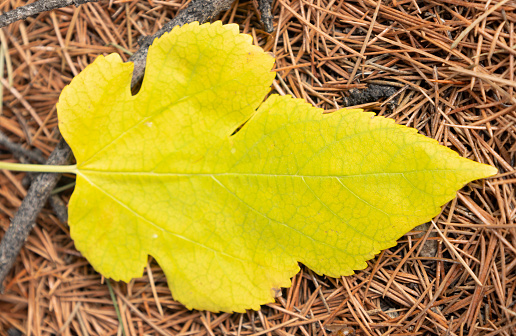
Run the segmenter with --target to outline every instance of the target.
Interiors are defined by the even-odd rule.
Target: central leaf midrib
[[[401,172],[381,172],[338,175],[321,175],[299,174],[291,174],[253,173],[228,172],[212,173],[167,173],[145,172],[108,171],[85,169],[79,169],[79,174],[86,176],[96,175],[94,174],[103,175],[126,175],[135,176],[158,177],[202,177],[225,176],[247,176],[251,177],[255,176],[276,177],[311,178],[309,177],[322,178],[345,178],[367,176],[398,175],[402,175],[415,173],[434,172],[456,172],[458,169],[434,169],[424,170],[426,169]],[[463,171],[468,171],[472,169],[463,169]]]

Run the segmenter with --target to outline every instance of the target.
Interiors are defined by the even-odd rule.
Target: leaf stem
[[[77,165],[49,165],[29,164],[25,164],[4,162],[0,162],[0,169],[4,169],[14,171],[32,172],[55,173],[71,173],[78,174]]]

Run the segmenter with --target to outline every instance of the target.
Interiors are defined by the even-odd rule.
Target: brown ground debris
[[[496,166],[500,174],[488,179],[474,182],[463,188],[431,223],[403,236],[396,247],[386,250],[355,275],[337,279],[317,275],[304,267],[276,303],[265,305],[260,311],[235,314],[189,311],[173,300],[160,267],[152,261],[142,277],[128,283],[107,283],[75,249],[66,224],[59,221],[50,206],[43,211],[6,284],[6,293],[0,296],[0,336],[15,327],[25,335],[342,335],[348,332],[363,335],[516,335],[516,173],[515,169],[516,151],[516,0],[274,0],[272,8],[275,30],[271,35],[263,32],[256,1],[238,1],[217,19],[239,24],[242,32],[253,35],[255,43],[275,55],[278,74],[272,91],[299,97],[329,112],[346,106],[351,92],[375,85],[388,85],[396,94],[390,97],[374,96],[381,101],[364,102],[362,106],[413,128],[458,152],[461,156]],[[61,89],[99,54],[118,52],[125,61],[138,47],[138,37],[154,33],[186,3],[181,0],[112,0],[43,13],[0,30],[0,77],[3,88],[0,115],[0,129],[11,141],[46,157],[56,145],[57,120],[55,106]],[[26,192],[25,174],[2,171],[0,175],[0,236],[3,235]],[[6,0],[0,3],[1,12],[23,5],[26,1]],[[9,150],[0,146],[0,161],[18,160]],[[68,189],[58,194],[66,202],[72,192]],[[65,178],[62,185],[74,180]]]

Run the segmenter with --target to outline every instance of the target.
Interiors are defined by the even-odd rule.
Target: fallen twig
[[[259,0],[259,6],[258,8],[261,13],[261,20],[264,25],[265,31],[269,33],[270,33],[274,30],[273,24],[273,20],[272,22],[273,17],[271,13],[271,8],[272,0]]]
[[[23,6],[19,7],[0,15],[0,28],[4,27],[20,20],[24,20],[30,16],[36,15],[44,12],[72,5],[78,6],[90,2],[97,2],[102,0],[40,0],[33,3]]]
[[[14,154],[23,156],[40,164],[46,161],[44,157],[40,154],[34,151],[27,149],[20,145],[15,143],[11,142],[8,138],[4,133],[0,131],[0,146],[4,147]]]
[[[229,8],[233,0],[215,0],[211,1],[201,0],[194,0],[189,3],[188,7],[180,11],[175,18],[165,24],[162,29],[161,29],[153,35],[142,39],[141,46],[128,60],[134,62],[134,68],[131,86],[134,89],[142,79],[145,71],[147,52],[148,54],[148,49],[155,39],[160,37],[165,33],[171,31],[176,26],[180,26],[190,22],[197,21],[203,23],[207,21],[222,11]]]
[[[4,236],[0,244],[0,292],[3,292],[3,281],[10,270],[19,252],[35,224],[36,217],[45,204],[51,192],[54,188],[60,178],[60,174],[43,173],[36,178],[29,189],[28,192]],[[71,155],[71,149],[62,138],[58,145],[47,160],[47,164],[67,164]]]

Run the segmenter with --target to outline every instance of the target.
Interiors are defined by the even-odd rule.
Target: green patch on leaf
[[[193,23],[173,30],[156,41],[149,50],[145,78],[138,94],[131,96],[130,86],[133,64],[122,62],[118,55],[100,56],[64,89],[58,103],[59,125],[77,160],[77,185],[69,204],[69,223],[76,246],[97,270],[106,277],[126,281],[141,276],[149,255],[153,256],[163,269],[174,297],[189,308],[243,312],[274,300],[274,289],[290,286],[290,279],[299,269],[299,261],[318,273],[333,276],[348,275],[366,266],[365,262],[381,250],[396,245],[396,239],[417,225],[430,220],[468,181],[496,174],[496,169],[460,157],[454,152],[406,127],[397,125],[391,120],[358,110],[342,110],[328,114],[298,99],[273,95],[263,102],[275,75],[271,70],[274,59],[252,44],[251,36],[240,34],[236,25],[204,24]]]

